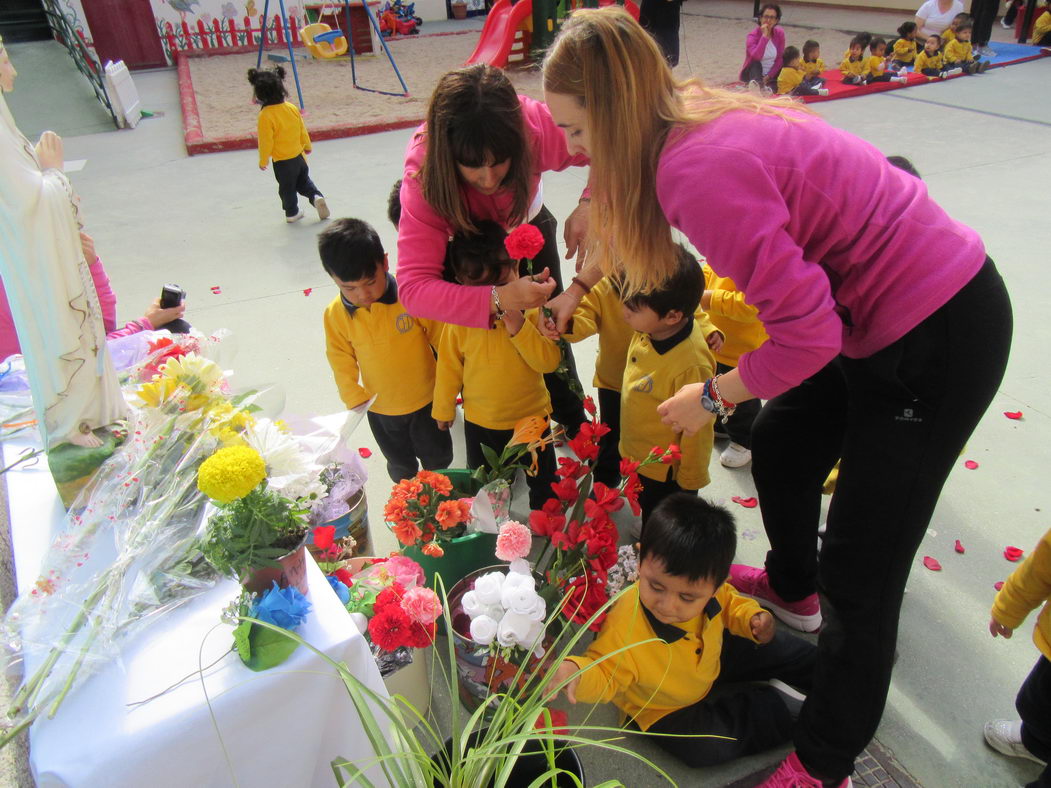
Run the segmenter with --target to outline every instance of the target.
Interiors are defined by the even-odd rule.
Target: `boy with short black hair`
[[[434,321],[417,319],[408,314],[398,299],[396,282],[390,273],[387,257],[377,232],[365,221],[346,218],[337,220],[318,235],[318,250],[324,268],[341,292],[326,308],[324,316],[327,355],[342,401],[351,410],[376,397],[367,414],[371,430],[387,462],[388,473],[394,483],[415,475],[418,469],[437,470],[448,468],[453,456],[450,433],[438,429],[430,415],[436,374],[433,348],[439,340],[442,325]]]
[[[487,446],[499,455],[512,436],[516,422],[530,416],[548,417],[552,411],[551,399],[542,375],[555,371],[561,359],[559,347],[538,331],[538,309],[512,310],[498,313],[490,329],[446,324],[438,352],[437,375],[434,391],[433,417],[442,430],[450,428],[455,410],[455,398],[463,391],[464,429],[468,466],[474,470],[486,463],[482,447]],[[518,277],[518,263],[510,258],[504,245],[506,233],[501,226],[491,221],[476,222],[477,234],[455,236],[449,246],[447,259],[456,278],[462,285],[490,286],[508,283]],[[537,474],[527,477],[531,509],[539,509],[552,494],[551,485],[555,480],[555,462],[553,449],[545,447],[539,452]]]
[[[828,96],[828,90],[823,88],[823,80],[819,77],[812,77],[808,76],[803,66],[801,53],[795,46],[786,46],[782,58],[784,64],[777,78],[777,93],[796,96],[819,95]]]
[[[947,76],[960,71],[967,74],[977,74],[984,73],[989,64],[973,54],[971,41],[972,23],[965,20],[956,27],[954,39],[947,42],[944,48],[944,68]]]
[[[653,512],[640,542],[639,579],[614,603],[597,637],[584,655],[569,657],[561,663],[549,681],[549,689],[568,681],[565,690],[570,702],[613,702],[627,719],[646,732],[677,735],[655,737],[655,743],[693,767],[709,766],[771,748],[788,740],[804,696],[791,688],[810,689],[817,647],[787,633],[775,631],[773,616],[725,582],[737,545],[732,514],[696,496],[677,494],[665,499]]]
[[[646,293],[637,293],[624,299],[623,318],[635,332],[629,345],[621,394],[621,457],[640,463],[654,447],[678,444],[682,457],[665,464],[646,465],[638,469],[643,490],[639,498],[644,529],[648,515],[664,497],[679,491],[695,492],[709,483],[708,467],[713,440],[713,425],[709,423],[693,435],[686,435],[680,428],[663,424],[656,408],[686,384],[702,383],[715,374],[715,361],[706,341],[703,327],[694,319],[704,288],[703,273],[697,259],[681,244],[677,251],[677,270],[660,288]]]

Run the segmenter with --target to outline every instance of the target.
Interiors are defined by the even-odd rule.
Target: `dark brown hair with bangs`
[[[432,96],[427,115],[427,152],[419,174],[423,196],[435,211],[449,222],[455,233],[472,233],[476,230],[460,192],[461,179],[457,166],[478,167],[510,160],[510,167],[502,185],[512,192],[511,214],[507,219],[512,226],[526,220],[530,201],[531,152],[526,137],[521,105],[515,89],[503,71],[485,63],[447,72],[440,80]]]

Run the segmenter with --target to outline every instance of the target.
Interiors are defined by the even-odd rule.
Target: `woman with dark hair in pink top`
[[[658,408],[665,422],[686,434],[709,429],[740,403],[757,397],[769,400],[752,427],[753,475],[771,548],[764,569],[735,565],[729,581],[792,625],[813,632],[823,623],[815,677],[793,734],[795,749],[763,786],[848,786],[855,759],[876,731],[887,698],[905,582],[948,474],[1003,378],[1010,347],[1013,314],[1004,284],[976,231],[952,219],[930,198],[922,181],[890,165],[877,148],[825,122],[785,97],[765,98],[675,80],[649,36],[621,9],[575,12],[545,57],[544,98],[575,152],[591,158],[592,223],[586,280],[619,266],[626,294],[647,289],[666,279],[675,259],[673,228],[687,237],[718,275],[732,278],[758,312],[770,339],[756,350],[742,355],[736,369],[682,389]],[[815,550],[823,481],[839,456],[842,463],[818,562]],[[562,324],[574,307],[572,289],[552,305]]]
[[[757,26],[749,34],[746,40],[746,55],[739,77],[742,82],[766,85],[776,81],[782,67],[782,60],[786,39],[784,30],[780,26],[782,13],[779,5],[767,3],[761,6]]]

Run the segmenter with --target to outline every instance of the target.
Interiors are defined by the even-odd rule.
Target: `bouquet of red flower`
[[[453,484],[447,476],[426,470],[422,470],[411,479],[403,480],[396,485],[384,509],[384,516],[394,534],[402,545],[416,545],[428,556],[439,557],[445,552],[438,542],[447,541],[462,535],[470,518],[471,500],[453,497]]]
[[[617,488],[593,481],[593,464],[598,456],[600,438],[609,432],[609,427],[597,420],[594,401],[586,396],[583,404],[591,420],[582,425],[576,437],[567,443],[575,458],[559,457],[558,481],[552,484],[555,496],[530,515],[530,526],[534,534],[549,540],[536,566],[545,576],[549,588],[558,589],[566,598],[562,606],[562,614],[577,624],[584,623],[609,600],[607,589],[608,572],[618,560],[618,531],[611,518],[612,513],[618,511],[626,500],[637,517],[640,513],[638,498],[641,487],[637,471],[643,465],[672,462],[680,454],[677,446],[655,447],[642,462],[621,460],[622,481]],[[593,630],[598,631],[604,615],[590,624]]]

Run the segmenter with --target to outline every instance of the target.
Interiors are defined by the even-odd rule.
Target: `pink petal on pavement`
[[[733,496],[731,500],[736,503],[745,508],[755,508],[758,503],[757,499],[754,497],[750,497],[746,498],[738,496]]]
[[[1004,581],[998,581],[993,585],[994,589],[998,591],[1001,590],[1004,585]]]
[[[955,543],[954,548],[956,552],[961,554],[965,553],[965,549],[960,540],[956,540]]]
[[[1006,546],[1003,553],[1007,561],[1015,562],[1020,561],[1024,554],[1024,551],[1020,548],[1013,546]]]
[[[934,558],[926,555],[923,559],[923,563],[926,568],[932,571],[940,571],[942,568],[941,564]]]
[[[358,449],[359,455],[364,459],[369,459],[372,455],[372,451],[366,447],[362,447]]]
[[[1014,420],[1020,420],[1024,417],[1022,411],[1006,411],[1003,415],[1009,419]]]
[[[304,296],[308,296],[312,293],[312,288],[305,288],[303,291]]]
[[[964,467],[971,470],[977,469],[980,464],[972,460],[968,460],[964,462]]]

